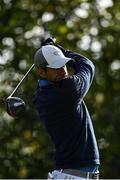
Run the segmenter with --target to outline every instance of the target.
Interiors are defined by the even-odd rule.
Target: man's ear
[[[45,74],[46,74],[44,69],[40,68],[38,69],[37,70],[38,77],[39,75],[41,78],[45,78]]]

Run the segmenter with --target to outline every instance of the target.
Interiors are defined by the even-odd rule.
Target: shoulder
[[[66,78],[67,79],[62,80],[62,88],[65,92],[66,90],[66,94],[67,93],[70,95],[74,95],[79,93],[77,92],[80,92],[81,83],[80,79],[77,75],[73,75]]]
[[[70,86],[75,86],[75,87],[79,85],[80,81],[80,78],[76,75],[73,75],[69,76],[63,80],[62,81],[62,85],[65,87],[70,87],[68,86],[72,87]]]

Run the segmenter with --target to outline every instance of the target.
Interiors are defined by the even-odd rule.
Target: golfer
[[[58,45],[53,43],[53,45],[45,44],[35,53],[34,60],[35,65],[37,73],[40,78],[38,81],[38,86],[33,98],[33,102],[40,115],[40,119],[44,122],[46,128],[55,146],[56,151],[55,158],[56,166],[54,170],[49,174],[48,179],[99,179],[99,154],[91,118],[88,111],[83,99],[86,95],[92,83],[94,75],[95,68],[93,64],[90,60],[83,56],[77,53],[71,52],[73,51],[63,49],[62,47]],[[69,65],[74,71],[73,75],[69,75],[67,68]]]

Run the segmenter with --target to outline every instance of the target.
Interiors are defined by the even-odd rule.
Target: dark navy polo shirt
[[[35,93],[33,98],[33,102],[40,115],[40,120],[42,120],[55,146],[56,152],[55,156],[56,164],[56,169],[77,168],[99,164],[99,154],[95,135],[90,115],[83,99],[87,93],[91,85],[94,76],[94,72],[95,68],[93,64],[90,60],[85,57],[67,50],[64,53],[66,57],[74,58],[75,63],[71,65],[75,71],[74,75],[72,75],[56,83],[45,80],[40,81],[37,89]]]

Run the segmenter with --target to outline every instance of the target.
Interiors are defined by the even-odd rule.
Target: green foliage
[[[101,178],[120,178],[120,174],[119,170],[120,164],[120,152],[119,154],[120,146],[119,140],[120,130],[120,98],[119,94],[120,90],[120,53],[119,49],[120,41],[120,1],[76,0],[69,1],[67,0],[33,0],[20,1],[10,0],[1,0],[0,3],[0,98],[0,113],[0,142],[1,146],[0,151],[0,178],[46,178],[48,171],[54,169],[54,147],[49,138],[37,113],[32,105],[31,100],[37,84],[37,77],[33,69],[33,72],[19,89],[16,95],[24,99],[27,105],[27,110],[23,117],[19,119],[14,119],[6,114],[4,104],[5,99],[10,93],[33,62],[33,57],[36,49],[40,47],[40,42],[42,40],[50,35],[56,37],[58,43],[64,47],[80,53],[92,59],[96,67],[96,72],[93,84],[88,94],[85,99],[92,116],[101,156],[101,166],[100,170]]]

